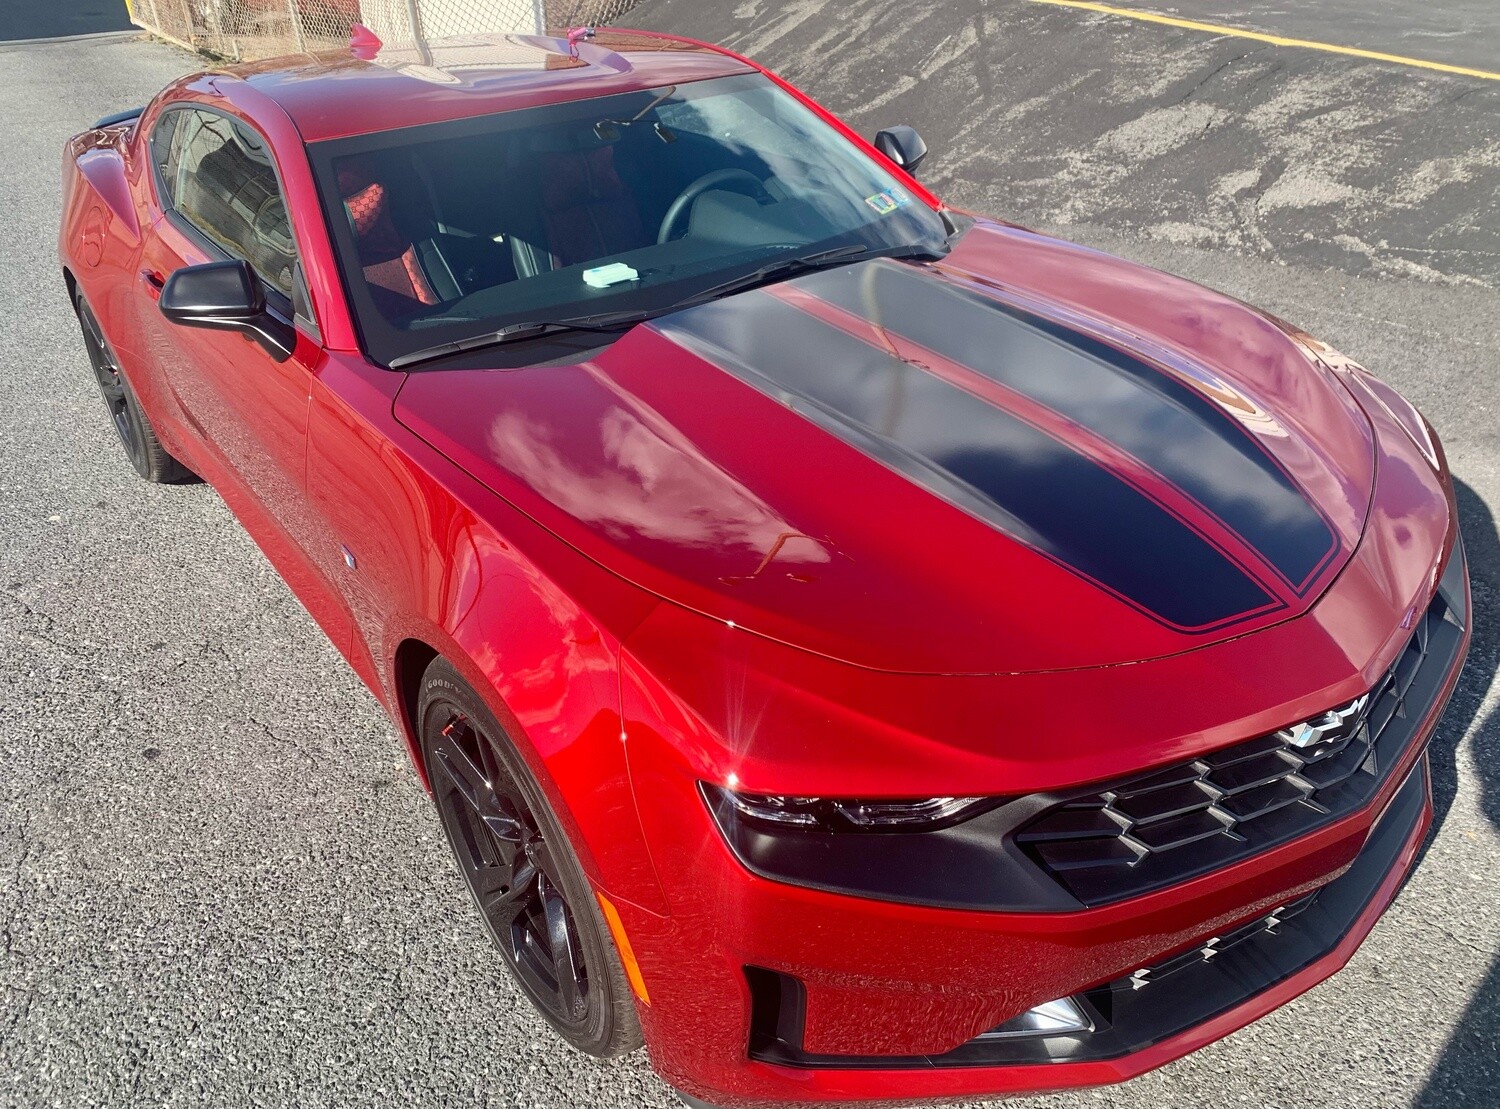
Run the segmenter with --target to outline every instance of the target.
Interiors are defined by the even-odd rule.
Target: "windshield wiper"
[[[859,244],[852,244],[806,255],[781,258],[749,272],[696,293],[673,307],[683,308],[782,279],[856,259],[879,257],[900,258],[920,256],[934,256],[940,252],[917,247],[875,248]]]
[[[520,322],[506,325],[492,332],[440,344],[396,357],[388,363],[389,369],[401,369],[459,353],[540,337],[557,332],[578,331],[607,332],[637,323],[660,313],[636,311],[553,320]]]
[[[852,260],[876,257],[902,258],[940,255],[939,251],[919,247],[873,248],[858,243],[809,254],[777,259],[750,272],[700,291],[677,303],[649,310],[508,324],[492,332],[436,345],[396,357],[387,364],[392,369],[402,369],[460,353],[567,331],[611,331],[714,299],[788,277]]]

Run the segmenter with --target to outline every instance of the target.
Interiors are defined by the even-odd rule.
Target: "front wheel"
[[[600,1058],[622,1054],[642,1044],[639,1025],[624,973],[590,886],[555,816],[515,748],[484,704],[447,661],[438,658],[424,673],[418,705],[419,735],[436,806],[454,858],[491,937],[517,983],[543,1017],[575,1048]]]
[[[174,458],[162,445],[113,353],[91,308],[81,294],[76,298],[75,305],[95,379],[113,426],[132,466],[145,481],[156,483],[183,483],[195,480],[195,475]]]

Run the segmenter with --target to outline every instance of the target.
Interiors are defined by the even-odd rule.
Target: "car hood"
[[[1362,534],[1374,477],[1371,425],[1332,372],[1266,314],[1189,282],[1017,228],[978,222],[940,264],[871,260],[728,297],[649,321],[585,360],[509,370],[471,369],[414,373],[397,396],[396,418],[444,455],[582,553],[659,596],[751,632],[862,667],[913,673],[1017,673],[1119,664],[1163,657],[1265,628],[1307,611],[1347,561]]]

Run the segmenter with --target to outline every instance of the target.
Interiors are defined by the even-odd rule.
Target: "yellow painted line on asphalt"
[[[1500,81],[1500,73],[1345,46],[1287,37],[1227,26],[1185,19],[1137,9],[1115,7],[1086,0],[1028,0],[1032,3],[1086,10],[1129,19],[1214,34],[1243,38],[1283,47],[1303,48],[1451,74]]]

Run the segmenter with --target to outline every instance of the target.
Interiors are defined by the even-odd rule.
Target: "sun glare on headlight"
[[[895,829],[918,830],[946,825],[971,814],[988,802],[988,798],[947,796],[907,800],[867,800],[837,799],[803,796],[754,794],[721,789],[721,793],[741,815],[751,820],[782,827],[798,827],[810,830],[835,831]]]

